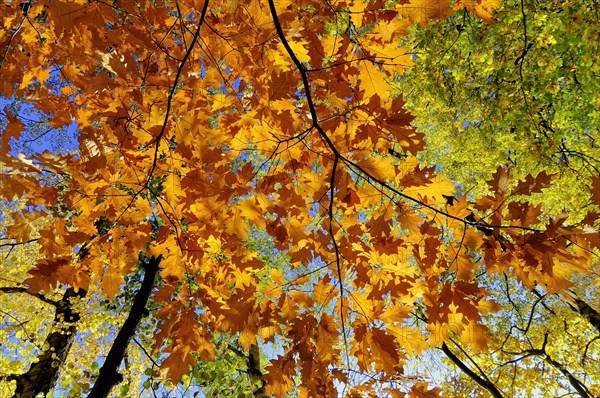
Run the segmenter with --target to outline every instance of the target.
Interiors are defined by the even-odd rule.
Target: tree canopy
[[[12,105],[4,107],[0,143],[3,271],[17,264],[16,274],[1,280],[0,294],[35,302],[46,309],[28,325],[11,306],[4,315],[11,355],[0,386],[16,396],[61,393],[94,397],[168,392],[223,394],[210,380],[238,383],[240,396],[437,396],[443,391],[481,391],[496,397],[542,392],[592,397],[600,393],[599,354],[598,274],[600,179],[597,172],[598,81],[596,4],[568,0],[537,18],[537,2],[508,2],[504,9],[497,0],[328,1],[222,0],[31,1],[6,3],[0,40],[1,95]],[[422,370],[421,359],[441,354],[460,374],[445,373],[439,382]],[[23,144],[46,134],[63,137],[65,145],[37,151]],[[74,366],[68,356],[87,346],[95,346]],[[489,157],[489,162],[467,157],[473,150]],[[577,22],[575,30],[561,36],[572,20]],[[551,191],[572,184],[567,194]],[[35,124],[27,120],[32,112],[40,117]],[[580,34],[589,39],[571,47]],[[430,39],[440,32],[447,40]]]
[[[416,29],[415,35],[405,40],[417,55],[418,61],[406,74],[400,85],[409,103],[408,107],[418,116],[414,124],[426,135],[427,149],[421,153],[421,160],[436,165],[447,175],[463,184],[463,189],[477,196],[486,191],[484,182],[501,166],[510,166],[514,176],[521,178],[542,172],[555,175],[551,185],[535,196],[538,203],[543,203],[544,211],[556,215],[564,211],[584,217],[598,201],[591,199],[589,186],[600,173],[600,147],[598,143],[600,120],[600,76],[598,22],[598,4],[594,2],[572,1],[545,2],[508,0],[495,12],[493,24],[487,24],[464,11],[430,25],[427,29]]]

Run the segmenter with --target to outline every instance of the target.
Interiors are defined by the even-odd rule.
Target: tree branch
[[[161,258],[153,257],[142,261],[145,271],[145,275],[140,288],[137,292],[127,319],[119,331],[107,356],[88,398],[104,398],[108,396],[112,387],[120,383],[123,379],[122,375],[117,371],[120,365],[126,352],[128,345],[134,334],[142,318],[147,312],[146,305],[153,289]]]
[[[0,287],[0,292],[7,293],[7,294],[14,293],[20,293],[27,294],[40,300],[57,308],[59,302],[53,300],[46,297],[42,294],[38,293],[34,293],[30,291],[25,287]]]
[[[523,351],[519,353],[504,351],[507,353],[513,355],[523,355],[519,360],[531,355],[535,355],[540,357],[549,364],[565,376],[571,385],[582,398],[594,398],[594,396],[581,381],[574,376],[566,367],[565,365],[555,360],[547,353],[546,348],[548,341],[548,331],[544,335],[544,340],[540,349],[532,349]]]
[[[459,359],[450,349],[445,343],[443,343],[441,349],[452,362],[462,371],[469,377],[478,384],[486,390],[495,398],[504,398],[503,394],[501,393],[493,383],[485,379],[478,375]]]
[[[558,362],[552,358],[548,353],[544,352],[544,360],[564,375],[568,380],[571,385],[579,394],[583,398],[594,398],[594,397],[584,384],[579,380],[566,368],[564,364]]]
[[[589,322],[590,324],[600,332],[600,314],[597,310],[592,307],[585,301],[580,298],[572,289],[568,291],[573,295],[574,301],[574,305],[571,301],[559,296],[564,302],[568,304],[571,309],[576,312]],[[541,297],[542,295],[534,289],[531,289],[532,293],[536,295],[537,297]]]
[[[20,242],[14,242],[4,243],[0,244],[0,248],[7,247],[15,247],[20,245],[24,245],[35,242],[39,239],[36,238],[35,239],[31,239],[26,241]]]
[[[577,312],[584,318],[594,327],[600,332],[600,313],[583,300],[573,292],[572,292],[575,296],[575,302],[576,306],[570,303],[568,304],[573,310]]]

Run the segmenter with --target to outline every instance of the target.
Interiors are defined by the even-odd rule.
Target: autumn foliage
[[[413,118],[403,106],[402,96],[392,96],[388,83],[399,78],[416,59],[397,43],[412,23],[424,24],[465,7],[489,23],[497,1],[360,1],[203,0],[161,1],[37,1],[20,7],[16,1],[5,5],[0,42],[2,96],[22,98],[50,116],[54,128],[77,122],[79,146],[72,155],[42,153],[29,158],[11,156],[10,144],[25,127],[16,115],[9,116],[0,149],[2,195],[24,197],[34,211],[13,214],[7,234],[15,243],[37,239],[43,255],[25,282],[31,292],[49,292],[62,285],[85,290],[98,285],[109,300],[122,291],[126,276],[136,270],[142,258],[160,259],[160,272],[152,300],[160,307],[153,315],[161,322],[153,347],[173,380],[178,381],[198,359],[214,359],[213,332],[237,337],[243,349],[276,341],[284,347],[268,363],[263,376],[266,394],[281,396],[295,387],[308,396],[336,396],[344,384],[356,397],[390,381],[401,385],[388,393],[416,396],[438,393],[417,378],[402,378],[407,361],[453,337],[474,350],[486,350],[490,335],[481,316],[499,309],[480,277],[506,274],[515,277],[527,288],[540,287],[573,303],[571,273],[585,271],[600,243],[593,211],[577,226],[564,215],[550,220],[526,198],[550,185],[553,177],[543,172],[520,181],[512,180],[509,168],[499,168],[489,186],[490,194],[474,202],[432,168],[420,166],[415,154],[424,148],[423,136],[410,125]],[[287,267],[266,267],[258,252],[246,243],[260,231],[266,231],[272,253],[284,252],[290,261]],[[352,372],[377,375],[361,385],[351,385]],[[42,213],[54,217],[38,234],[33,226]],[[598,204],[600,179],[595,178],[593,199]]]

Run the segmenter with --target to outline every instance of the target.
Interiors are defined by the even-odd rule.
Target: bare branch
[[[25,287],[0,287],[0,291],[9,294],[14,293],[18,293],[27,294],[40,300],[55,307],[58,306],[58,302],[54,300],[48,298],[44,295],[40,293],[34,293],[30,291]]]

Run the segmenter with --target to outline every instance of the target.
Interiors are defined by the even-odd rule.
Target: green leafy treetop
[[[551,186],[530,200],[541,203],[548,216],[567,211],[574,223],[591,209],[590,187],[593,177],[600,175],[600,36],[598,3],[580,0],[556,1],[507,0],[494,15],[492,25],[484,22],[465,11],[429,25],[415,28],[413,36],[407,36],[407,45],[414,48],[417,60],[415,66],[407,70],[399,85],[407,100],[407,106],[417,117],[413,123],[425,134],[427,149],[419,154],[424,162],[436,165],[439,169],[462,185],[464,191],[479,196],[487,190],[485,182],[501,166],[511,167],[511,175],[517,179],[543,172],[555,175]]]

